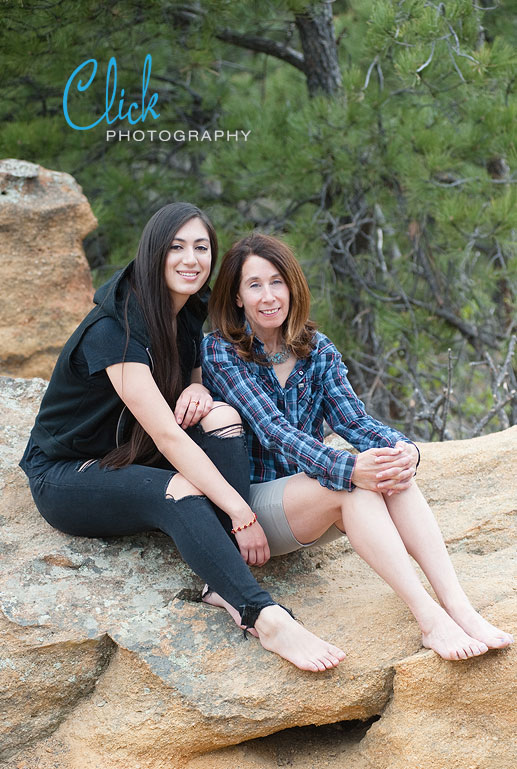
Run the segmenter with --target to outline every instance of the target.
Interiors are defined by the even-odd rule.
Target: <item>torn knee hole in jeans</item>
[[[187,499],[200,499],[204,496],[201,491],[197,490],[191,483],[177,473],[174,473],[169,480],[165,488],[165,499],[175,502],[180,502]],[[173,487],[178,486],[178,488]]]
[[[179,497],[175,497],[170,493],[166,491],[165,495],[165,499],[176,502],[181,502],[188,499],[206,499],[206,496],[200,492],[196,494],[186,494]]]
[[[230,425],[222,427],[206,432],[206,435],[213,437],[220,438],[224,438],[239,437],[244,435],[244,429],[241,423]]]

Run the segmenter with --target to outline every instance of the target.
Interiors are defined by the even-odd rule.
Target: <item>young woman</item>
[[[418,448],[402,434],[368,416],[346,378],[347,371],[335,346],[309,320],[310,293],[301,268],[288,247],[276,238],[256,233],[237,242],[225,255],[211,297],[210,308],[214,331],[202,343],[203,381],[214,396],[225,400],[240,413],[246,424],[252,472],[251,504],[267,537],[272,556],[334,539],[345,532],[357,553],[396,591],[409,607],[421,628],[423,644],[447,660],[463,659],[511,644],[513,637],[488,623],[473,609],[460,585],[435,520],[414,479],[419,458]],[[361,452],[356,455],[323,444],[323,420]],[[412,555],[428,578],[441,604],[437,604],[422,586],[410,560]]]
[[[147,530],[161,530],[172,537],[185,561],[227,601],[235,620],[256,634],[264,647],[281,655],[303,669],[317,671],[334,667],[345,657],[342,651],[305,630],[258,585],[246,564],[262,564],[269,558],[268,542],[249,505],[249,463],[239,415],[224,403],[215,403],[201,383],[199,356],[202,324],[206,314],[202,299],[218,252],[214,229],[204,213],[188,202],[166,205],[151,218],[143,232],[136,259],[95,293],[96,306],[76,329],[59,356],[21,464],[29,478],[32,495],[41,514],[53,526],[74,536],[100,537],[128,535]]]

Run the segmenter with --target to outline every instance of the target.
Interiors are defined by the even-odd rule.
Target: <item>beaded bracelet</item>
[[[248,523],[238,527],[232,528],[231,533],[234,534],[243,530],[251,526],[257,521],[257,517],[255,513],[253,515],[253,519]]]

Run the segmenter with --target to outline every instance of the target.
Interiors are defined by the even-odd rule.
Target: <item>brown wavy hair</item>
[[[255,255],[266,259],[275,266],[286,283],[290,294],[290,308],[282,329],[286,346],[298,358],[305,358],[309,356],[314,346],[315,323],[309,319],[310,305],[310,292],[304,273],[290,248],[276,237],[255,232],[235,243],[223,256],[219,273],[215,282],[209,304],[209,310],[212,328],[218,331],[223,338],[235,346],[240,356],[246,361],[254,361],[264,365],[268,362],[253,350],[254,334],[249,335],[246,330],[246,320],[243,308],[237,307],[237,299],[244,263],[249,256]]]
[[[189,203],[179,202],[165,205],[153,215],[143,230],[131,276],[131,289],[139,304],[149,333],[154,365],[152,374],[159,389],[172,410],[183,388],[177,341],[177,321],[171,297],[165,281],[165,263],[172,241],[182,226],[192,219],[199,218],[207,229],[211,250],[211,266],[207,281],[196,294],[190,296],[186,304],[195,313],[204,313],[202,297],[217,259],[218,245],[215,230],[207,215],[197,207]],[[160,455],[153,441],[135,419],[128,441],[112,451],[103,459],[102,465],[118,468],[134,463],[149,464],[156,462]],[[130,331],[127,319],[128,294],[126,301],[126,350]]]

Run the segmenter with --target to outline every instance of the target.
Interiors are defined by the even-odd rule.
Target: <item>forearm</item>
[[[387,447],[394,447],[398,441],[408,442],[406,436],[394,428],[389,426],[369,415],[366,411],[365,406],[353,389],[347,377],[347,369],[341,359],[341,355],[329,341],[327,356],[326,370],[323,376],[324,397],[322,402],[324,418],[333,430],[345,439],[361,452],[374,448]]]
[[[317,479],[321,486],[334,490],[352,489],[351,478],[355,463],[355,455],[345,450],[337,449],[324,443],[317,438],[296,428],[286,418],[284,422],[267,424],[257,436],[262,445],[270,451],[281,453],[293,465],[310,477]]]

